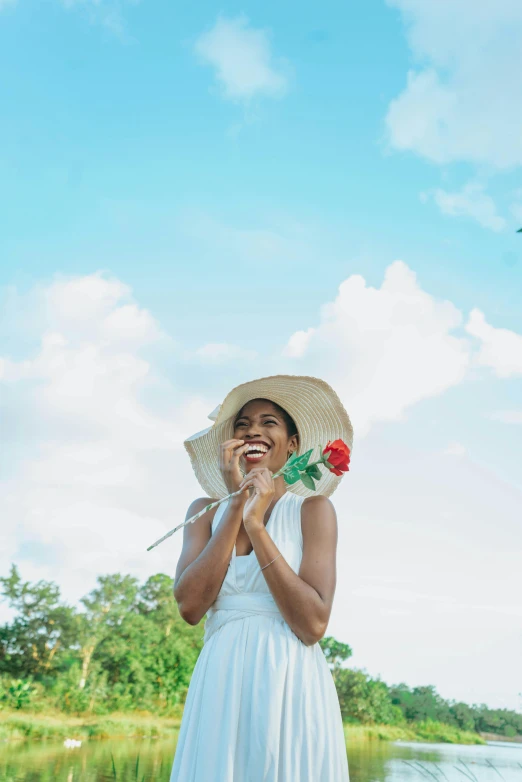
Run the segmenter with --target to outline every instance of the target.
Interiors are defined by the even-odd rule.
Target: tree
[[[10,625],[4,625],[0,630],[0,671],[22,679],[32,677],[39,679],[56,675],[60,671],[65,669],[69,663],[70,647],[75,642],[76,628],[76,609],[60,603],[60,589],[54,582],[40,581],[34,584],[23,582],[17,568],[13,563],[8,577],[0,578],[0,587],[3,597],[18,614]]]
[[[105,707],[115,709],[147,708],[164,709],[182,701],[188,687],[193,669],[202,647],[203,627],[191,627],[181,619],[173,594],[173,579],[163,574],[152,575],[141,588],[135,579],[116,574],[98,578],[99,586],[81,601],[86,607],[81,647],[82,669],[80,686],[85,687],[92,664],[96,670],[104,672],[108,692]]]
[[[96,649],[103,639],[120,626],[127,614],[134,609],[138,592],[138,582],[136,578],[118,574],[98,576],[98,587],[80,600],[86,611],[77,616],[77,630],[80,644],[81,672],[79,687],[83,689],[86,683],[93,655]]]
[[[203,646],[204,625],[190,626],[180,616],[177,604],[173,596],[173,579],[165,574],[158,574],[149,578],[140,590],[139,599],[139,610],[141,615],[149,618],[154,624],[157,635],[149,639],[149,653],[146,661],[147,669],[153,677],[156,696],[166,705],[183,701],[187,691],[194,666]]]
[[[338,673],[337,688],[342,716],[345,720],[368,724],[385,724],[396,725],[404,722],[404,718],[399,707],[393,704],[387,685],[379,679],[373,679],[365,671],[348,669],[341,669]]]
[[[448,703],[437,693],[434,686],[421,686],[410,689],[406,684],[401,684],[390,687],[390,692],[392,703],[399,706],[407,720],[420,722],[429,719],[446,723],[447,724],[455,724],[455,722]]]
[[[337,682],[339,672],[343,663],[352,656],[352,650],[349,645],[343,643],[330,636],[324,636],[319,642],[332,673],[335,682]]]
[[[457,726],[466,731],[476,731],[476,716],[471,706],[461,702],[455,702],[450,707],[450,711],[454,719]]]

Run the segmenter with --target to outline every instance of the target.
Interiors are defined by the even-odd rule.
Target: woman
[[[349,774],[341,713],[333,679],[318,641],[324,636],[330,616],[336,583],[337,520],[330,496],[341,479],[325,469],[314,493],[300,481],[287,487],[282,477],[272,478],[293,452],[302,453],[340,438],[352,449],[353,431],[349,418],[334,390],[319,378],[282,375],[254,380],[234,388],[211,416],[215,425],[184,441],[197,477],[208,496],[195,500],[188,509],[187,519],[212,502],[242,488],[243,492],[184,527],[183,547],[175,575],[174,593],[182,618],[194,626],[207,614],[203,647],[191,677],[170,782],[348,782]]]

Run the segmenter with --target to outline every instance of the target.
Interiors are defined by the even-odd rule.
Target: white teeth
[[[260,444],[251,444],[248,448],[245,454],[249,459],[254,460],[258,460],[262,458],[270,450],[267,446]]]

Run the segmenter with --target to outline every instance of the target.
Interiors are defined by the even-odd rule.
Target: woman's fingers
[[[248,443],[245,444],[243,440],[231,440],[222,444],[222,456],[223,462],[227,462],[231,463],[234,459],[238,459],[248,448]]]
[[[229,440],[221,444],[221,451],[222,455],[226,455],[230,456],[236,448],[240,447],[244,444],[244,440]]]
[[[237,448],[232,452],[232,456],[231,457],[232,459],[237,458],[238,460],[240,456],[248,449],[249,445],[248,443],[245,444]]]
[[[221,459],[223,466],[226,464],[230,464],[235,456],[241,455],[247,447],[242,440],[230,440],[221,444]]]
[[[244,440],[236,439],[229,439],[231,440],[224,441],[221,445],[222,449],[227,450],[228,450],[238,446],[237,445],[245,443],[244,442]]]
[[[254,467],[248,473],[243,480],[244,481],[251,477],[255,475],[262,475],[266,481],[270,484],[272,479],[272,472],[268,468],[262,467]]]
[[[246,476],[240,484],[240,488],[248,487],[252,486],[266,492],[273,492],[273,486],[259,473],[255,474]]]

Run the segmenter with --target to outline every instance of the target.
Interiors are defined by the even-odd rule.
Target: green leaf
[[[303,472],[302,474],[301,472],[301,479],[303,483],[305,486],[313,491],[315,491],[315,483],[312,477],[307,472]]]
[[[300,470],[304,469],[307,465],[310,459],[313,449],[310,450],[298,457],[292,466]]]
[[[294,465],[295,462],[301,458],[298,454],[294,453],[289,458],[284,466],[285,468]]]
[[[305,472],[313,478],[317,479],[315,480],[320,480],[322,476],[321,470],[320,470],[318,464],[314,464],[307,467]]]
[[[298,469],[293,468],[286,473],[285,472],[283,476],[286,483],[291,485],[295,483],[299,480],[301,476]]]

